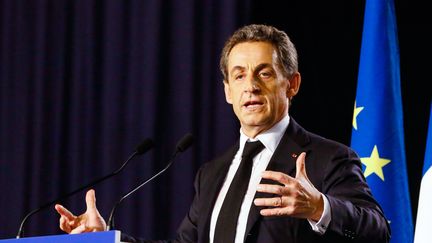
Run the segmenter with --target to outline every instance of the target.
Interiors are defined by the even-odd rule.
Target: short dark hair
[[[267,42],[272,44],[278,56],[277,64],[284,76],[289,78],[293,74],[298,71],[298,67],[297,52],[295,47],[286,33],[272,26],[252,24],[242,27],[234,32],[234,33],[226,42],[222,51],[220,61],[220,69],[223,75],[224,80],[228,82],[228,57],[233,47],[238,44],[245,42]]]

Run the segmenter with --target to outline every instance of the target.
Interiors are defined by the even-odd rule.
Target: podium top
[[[121,232],[116,230],[112,230],[114,231],[96,232],[92,233],[72,234],[55,235],[43,236],[29,237],[17,239],[10,239],[0,240],[0,243],[22,243],[20,242],[27,243],[92,243],[96,242],[101,243],[121,243],[120,238]]]

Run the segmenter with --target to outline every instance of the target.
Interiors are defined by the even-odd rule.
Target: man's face
[[[288,78],[284,77],[277,66],[277,55],[272,45],[266,42],[246,42],[235,45],[228,57],[228,80],[224,82],[224,88],[227,102],[233,105],[233,109],[241,124],[243,132],[250,137],[254,137],[260,133],[270,128],[287,114],[288,108],[289,82]],[[299,87],[294,87],[296,93]],[[300,77],[295,75],[298,79]]]

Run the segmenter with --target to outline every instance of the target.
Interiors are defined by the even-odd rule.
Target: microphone
[[[120,168],[109,174],[95,180],[83,186],[68,193],[63,195],[56,199],[46,203],[38,208],[32,211],[25,216],[21,222],[16,238],[18,239],[23,236],[23,228],[25,223],[29,217],[38,212],[62,200],[85,189],[93,186],[119,173],[123,170],[130,160],[137,156],[141,155],[150,150],[154,145],[153,141],[147,138],[136,147],[134,152],[130,156],[122,165]]]
[[[151,181],[158,176],[168,169],[172,164],[177,155],[181,152],[183,152],[189,148],[192,145],[193,141],[193,137],[191,133],[188,133],[179,140],[176,146],[175,152],[173,154],[166,167],[161,170],[156,174],[151,177],[133,189],[131,190],[123,196],[117,201],[111,211],[107,225],[107,231],[115,229],[114,228],[114,215],[117,208],[120,204],[121,202],[132,194],[146,184]]]

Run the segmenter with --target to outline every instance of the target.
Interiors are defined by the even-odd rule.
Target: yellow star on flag
[[[353,119],[352,123],[355,130],[357,130],[357,119],[356,119],[359,114],[364,108],[365,107],[356,107],[356,102],[355,100],[354,108]]]
[[[374,147],[370,157],[367,157],[361,158],[361,162],[366,166],[364,173],[365,178],[373,173],[374,173],[384,181],[383,167],[389,163],[391,162],[391,160],[380,158],[379,155],[378,150],[376,145],[374,145]]]

